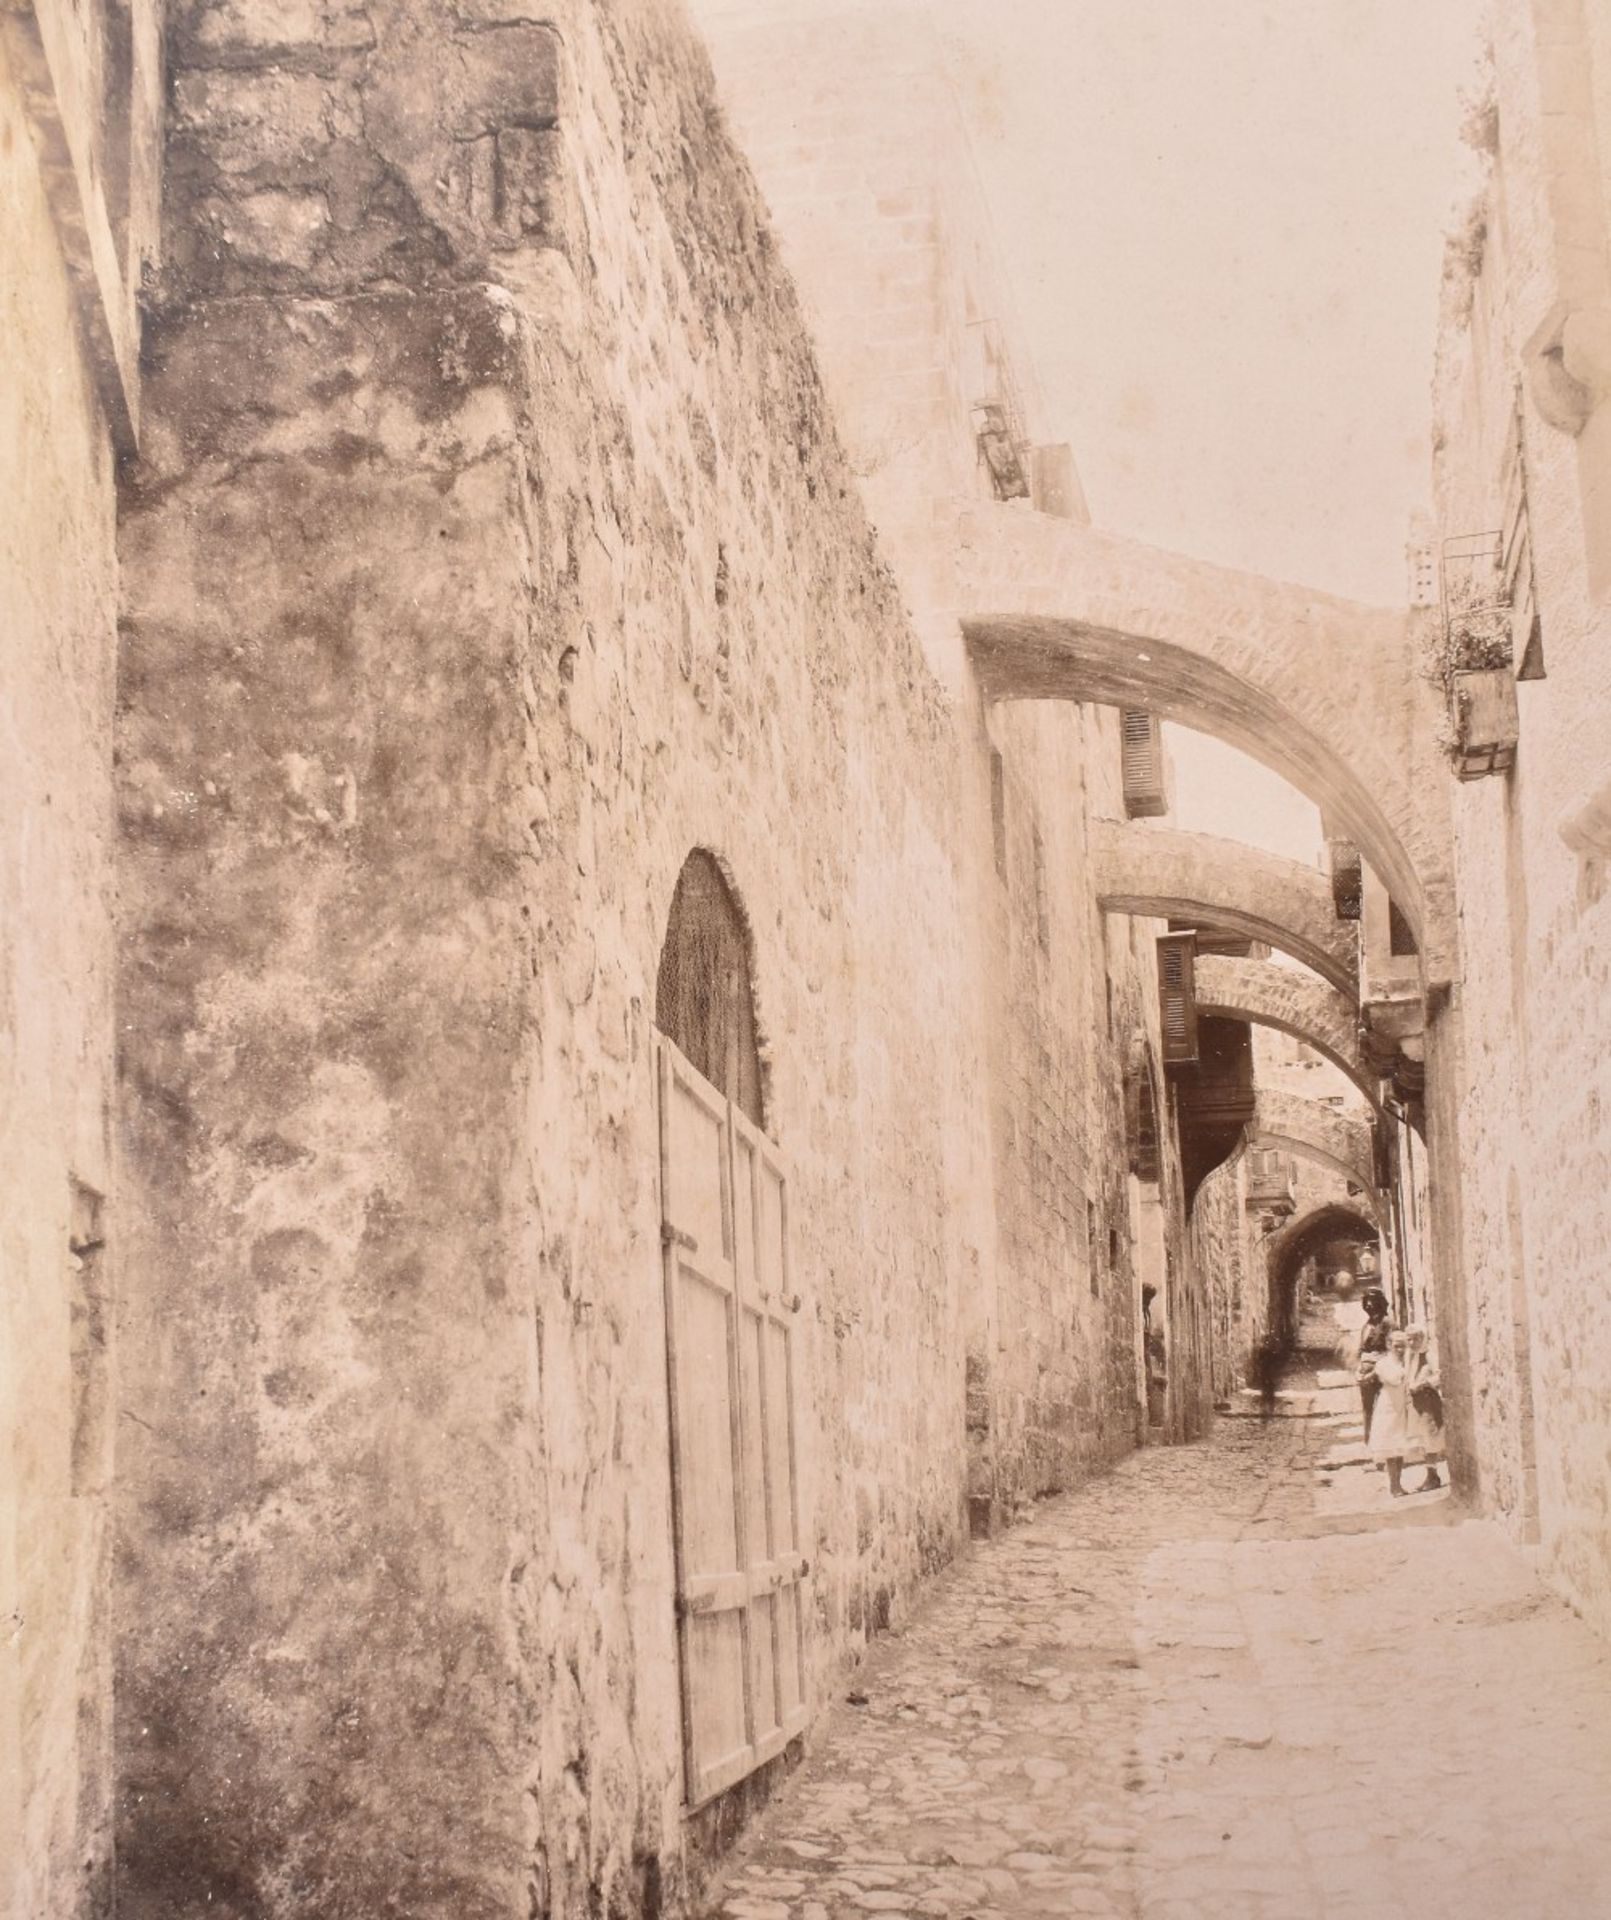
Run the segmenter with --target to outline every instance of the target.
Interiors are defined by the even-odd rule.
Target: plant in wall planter
[[[1443,627],[1437,667],[1447,695],[1450,730],[1446,747],[1457,775],[1464,780],[1507,771],[1513,766],[1519,735],[1519,716],[1515,688],[1510,604],[1495,570],[1478,562],[1460,575],[1445,574]]]
[[[1501,666],[1455,670],[1449,680],[1449,710],[1453,738],[1452,757],[1457,774],[1463,781],[1509,770],[1514,764],[1519,735],[1519,715],[1514,675],[1508,660]]]

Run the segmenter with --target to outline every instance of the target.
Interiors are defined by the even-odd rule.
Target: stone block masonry
[[[814,1702],[964,1537],[974,1484],[993,1513],[1128,1444],[1129,1275],[1093,1276],[1122,1220],[1123,1142],[1077,820],[1057,817],[1088,735],[1072,715],[985,730],[933,680],[876,545],[750,183],[715,121],[703,59],[667,9],[628,1],[530,20],[511,7],[182,8],[175,22],[169,260],[149,350],[148,444],[124,498],[125,636],[120,750],[129,1230],[119,1668],[121,1915],[625,1915],[677,1909],[724,1814],[684,1829],[651,1038],[660,943],[676,876],[693,846],[716,852],[748,916],[770,1127],[789,1163]],[[1011,799],[1004,880],[995,876],[991,753]],[[1034,1060],[1000,1039],[1024,1021],[1044,1031]],[[1023,963],[1003,977],[987,963],[997,934]],[[1120,1005],[1147,1004],[1121,959]]]
[[[1608,44],[1598,8],[1573,4],[1497,10],[1493,46],[1496,151],[1480,218],[1482,245],[1448,265],[1436,387],[1435,481],[1440,539],[1503,524],[1522,559],[1516,603],[1538,613],[1538,631],[1508,635],[1517,669],[1536,637],[1538,676],[1517,683],[1520,739],[1510,773],[1451,785],[1462,960],[1458,1049],[1450,1052],[1448,1097],[1457,1103],[1464,1162],[1457,1227],[1467,1280],[1470,1364],[1482,1497],[1521,1537],[1538,1539],[1550,1577],[1600,1629],[1611,1628],[1611,1317],[1603,1278],[1611,1199],[1605,1116],[1611,1109],[1611,1023],[1603,851],[1572,831],[1605,774],[1608,724],[1605,475],[1611,408],[1576,376],[1565,382],[1586,412],[1560,411],[1560,349],[1602,304],[1609,208],[1605,191]]]
[[[525,739],[516,650],[526,589],[509,506],[519,495],[514,406],[524,375],[522,332],[508,306],[478,292],[270,310],[251,300],[212,310],[204,327],[157,329],[148,388],[157,441],[125,504],[126,633],[121,685],[126,1149],[134,1194],[126,1317],[119,1730],[122,1911],[183,1914],[223,1902],[258,1911],[342,1911],[352,1886],[385,1887],[403,1911],[502,1912],[486,1889],[521,1870],[488,1768],[518,1777],[532,1696],[511,1686],[514,1582],[532,1512],[532,1306],[509,1289],[516,1226],[505,1168],[517,1126],[523,1008],[513,809]]]
[[[1602,1736],[1611,1697],[1603,1648],[1493,1527],[1472,1523],[1349,1528],[1317,1515],[1313,1479],[1330,1431],[1300,1419],[1226,1422],[1210,1446],[1143,1453],[1037,1514],[1034,1524],[985,1547],[931,1596],[902,1640],[878,1651],[858,1705],[840,1707],[828,1739],[732,1865],[708,1911],[724,1920],[819,1920],[825,1914],[919,1914],[953,1920],[984,1914],[1051,1913],[1101,1920],[1355,1920],[1410,1909],[1446,1920],[1511,1913],[1586,1917],[1603,1909],[1611,1759]],[[1360,1820],[1359,1796],[1372,1795],[1385,1744],[1398,1788]]]

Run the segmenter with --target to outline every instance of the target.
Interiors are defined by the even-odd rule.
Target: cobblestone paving
[[[789,1782],[710,1896],[706,1912],[733,1920],[864,1920],[864,1916],[1118,1916],[1140,1920],[1598,1920],[1611,1914],[1611,1652],[1536,1585],[1526,1560],[1489,1527],[1433,1508],[1366,1531],[1336,1532],[1314,1512],[1313,1469],[1335,1437],[1323,1423],[1225,1421],[1212,1445],[1141,1453],[1087,1489],[1045,1504],[1030,1523],[975,1550],[928,1594],[917,1619],[876,1648],[807,1765]]]

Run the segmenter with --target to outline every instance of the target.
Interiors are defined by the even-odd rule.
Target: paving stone
[[[1022,1531],[980,1545],[935,1584],[901,1636],[874,1646],[856,1681],[868,1705],[834,1710],[807,1760],[733,1856],[708,1911],[741,1920],[852,1920],[863,1913],[968,1920],[1089,1915],[1108,1920],[1336,1920],[1412,1911],[1418,1920],[1595,1920],[1611,1911],[1611,1656],[1576,1619],[1538,1590],[1526,1561],[1485,1525],[1425,1522],[1339,1531],[1318,1511],[1311,1488],[1336,1429],[1322,1420],[1223,1423],[1211,1444],[1138,1454],[1110,1475],[1044,1505]]]

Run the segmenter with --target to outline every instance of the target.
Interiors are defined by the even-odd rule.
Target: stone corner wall
[[[1466,1325],[1452,1331],[1468,1345],[1481,1497],[1518,1535],[1539,1537],[1550,1578],[1600,1627],[1611,1627],[1611,1505],[1603,1459],[1611,1421],[1611,1333],[1602,1254],[1611,1225],[1605,1117],[1611,1098],[1605,859],[1569,832],[1602,768],[1609,710],[1604,665],[1611,627],[1602,580],[1605,452],[1611,417],[1603,402],[1576,425],[1555,407],[1547,365],[1529,348],[1542,321],[1581,302],[1584,270],[1603,271],[1608,205],[1593,151],[1606,138],[1603,71],[1610,49],[1591,9],[1566,8],[1537,41],[1531,9],[1496,13],[1494,47],[1499,142],[1485,234],[1462,298],[1445,316],[1440,356],[1441,441],[1434,466],[1440,537],[1498,525],[1509,446],[1520,426],[1529,561],[1539,619],[1544,677],[1517,683],[1520,740],[1511,773],[1450,784],[1460,914],[1461,987],[1442,1060],[1460,1133],[1459,1249]]]
[[[110,1122],[114,1072],[110,743],[116,630],[113,446],[91,359],[80,347],[81,299],[70,272],[35,96],[12,63],[10,46],[0,46],[0,383],[0,684],[0,1136],[6,1149],[0,1227],[0,1623],[0,1913],[51,1920],[102,1909],[109,1890],[112,1821],[108,1497],[116,1305],[125,1224]]]

